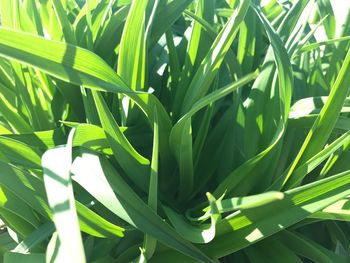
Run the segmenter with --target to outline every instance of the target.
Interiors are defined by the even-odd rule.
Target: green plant
[[[254,0],[176,0],[171,1],[147,0],[122,1],[34,0],[1,0],[0,5],[0,216],[8,229],[0,234],[0,250],[5,262],[219,262],[286,262],[345,262],[349,259],[350,183],[350,124],[349,120],[350,58],[349,44],[350,15],[341,30],[328,0],[270,1],[264,5]],[[326,41],[317,41],[314,35],[319,28],[325,31]]]

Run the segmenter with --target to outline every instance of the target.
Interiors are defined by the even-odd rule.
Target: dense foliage
[[[350,229],[350,132],[349,107],[350,73],[350,15],[343,26],[335,17],[329,0],[270,1],[244,0],[86,0],[0,0],[0,218],[7,226],[0,232],[0,252],[3,262],[107,262],[291,262],[344,263],[349,261]],[[320,41],[314,36],[317,31],[324,32],[324,40]]]

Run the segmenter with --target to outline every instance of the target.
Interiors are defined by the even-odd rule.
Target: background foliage
[[[270,1],[244,0],[133,0],[86,0],[1,0],[0,5],[0,217],[8,228],[0,233],[0,252],[3,262],[182,262],[349,262],[350,134],[349,107],[350,71],[350,14],[341,25],[333,11],[329,0]],[[316,40],[315,31],[324,30],[326,41]]]

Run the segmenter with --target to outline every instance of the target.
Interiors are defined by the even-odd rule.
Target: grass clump
[[[13,0],[0,2],[0,218],[8,228],[0,233],[0,252],[5,262],[223,262],[347,262],[349,255],[349,224],[350,168],[348,160],[350,151],[349,91],[350,87],[349,15],[343,28],[334,14],[329,1],[267,1],[263,4],[252,0],[186,0],[82,1],[74,0],[56,1]],[[324,40],[318,40],[314,33],[324,29]]]

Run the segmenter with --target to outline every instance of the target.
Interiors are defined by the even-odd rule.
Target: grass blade
[[[75,130],[73,129],[70,133],[66,147],[56,148],[48,150],[42,157],[42,163],[44,171],[44,181],[49,204],[53,214],[53,218],[57,231],[60,242],[61,260],[65,260],[67,262],[86,262],[85,257],[76,210],[75,205],[72,183],[70,177],[70,168],[72,161],[72,143]],[[57,196],[57,190],[61,194]],[[60,163],[56,161],[60,159]]]

